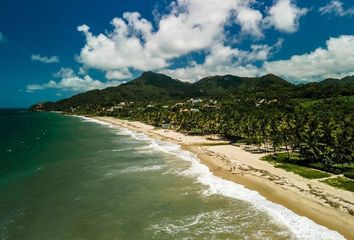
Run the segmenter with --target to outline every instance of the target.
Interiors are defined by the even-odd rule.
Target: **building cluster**
[[[119,111],[126,111],[131,112],[135,110],[140,111],[153,111],[157,110],[174,111],[184,112],[197,113],[203,110],[214,110],[219,108],[217,100],[213,100],[203,99],[198,98],[196,99],[192,98],[183,102],[179,102],[169,105],[165,104],[165,105],[158,104],[151,102],[147,104],[130,102],[121,102],[112,106],[106,107],[108,106],[102,107],[97,107],[96,112],[98,114],[102,114],[113,115]],[[78,112],[80,107],[71,107],[71,112]],[[89,108],[89,106],[86,107]]]
[[[277,103],[278,101],[277,99],[273,99],[269,100],[265,99],[261,99],[257,100],[255,104],[256,104],[257,107],[263,105],[270,105],[274,103]]]

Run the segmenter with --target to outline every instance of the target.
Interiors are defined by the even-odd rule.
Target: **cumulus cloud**
[[[246,2],[248,1],[232,0],[217,1],[213,0],[206,0],[202,1],[198,0],[178,0],[173,6],[170,14],[163,17],[159,23],[158,31],[153,34],[146,44],[147,49],[153,54],[168,59],[178,57],[193,51],[203,50],[204,49],[213,46],[215,42],[220,41],[224,36],[224,27],[232,13],[240,7],[242,2]]]
[[[306,13],[306,9],[301,9],[289,0],[279,0],[267,11],[265,16],[258,10],[254,8],[255,0],[176,0],[171,2],[167,12],[160,14],[155,13],[156,19],[156,24],[149,21],[136,12],[127,12],[111,21],[112,30],[97,34],[92,33],[89,26],[85,25],[78,26],[77,30],[84,34],[86,41],[77,58],[82,65],[78,73],[69,68],[62,68],[53,76],[58,79],[42,84],[31,84],[27,86],[27,92],[31,92],[45,89],[55,89],[68,90],[80,92],[95,89],[99,89],[118,84],[133,77],[132,71],[138,70],[140,71],[155,70],[169,74],[186,81],[194,81],[209,75],[232,74],[243,76],[253,76],[262,73],[266,69],[257,67],[254,63],[268,60],[271,55],[281,47],[282,39],[272,46],[261,44],[252,44],[248,50],[242,50],[231,45],[226,32],[228,27],[236,25],[240,26],[240,31],[233,35],[250,35],[256,40],[264,36],[263,32],[266,27],[273,26],[280,31],[293,32],[297,30],[299,18]],[[203,63],[190,62],[187,67],[175,69],[167,69],[173,64],[175,59],[194,52],[200,52],[206,55]],[[92,79],[86,72],[91,68],[102,70],[109,81],[103,82]],[[59,57],[55,56],[50,57],[38,55],[32,55],[31,60],[47,63],[54,63],[59,62]]]
[[[286,60],[271,61],[267,60],[281,46],[282,39],[272,46],[264,45],[253,45],[250,51],[244,51],[231,48],[227,46],[218,46],[211,51],[202,64],[192,63],[188,66],[183,68],[162,70],[161,72],[182,80],[194,82],[204,77],[212,75],[221,75],[230,74],[249,77],[254,76],[260,76],[268,73],[272,73],[294,82],[309,82],[322,80],[326,78],[340,78],[354,74],[354,35],[345,35],[335,38],[330,38],[326,43],[326,48],[318,48],[311,52],[299,55],[295,55]],[[253,63],[256,61],[265,61],[262,65],[258,66]]]
[[[233,36],[242,35],[251,35],[255,40],[264,37],[264,29],[272,26],[281,31],[288,32],[295,32],[298,28],[299,18],[306,13],[306,9],[298,8],[295,3],[289,0],[277,0],[274,5],[266,11],[266,17],[256,8],[255,0],[225,0],[221,1],[211,0],[174,0],[170,5],[166,13],[153,12],[156,17],[156,25],[149,21],[136,12],[125,12],[122,17],[114,18],[111,22],[113,29],[96,35],[92,33],[88,25],[81,25],[76,29],[84,34],[86,42],[77,59],[83,65],[84,69],[94,68],[105,72],[107,80],[124,80],[132,77],[131,70],[145,71],[149,70],[156,71],[166,71],[173,64],[175,59],[194,52],[199,52],[209,54],[209,58],[218,54],[222,55],[225,48],[232,52],[231,56],[233,65],[243,57],[243,62],[249,62],[257,54],[267,55],[265,49],[257,49],[256,45],[245,52],[231,46],[226,31],[227,27],[238,25],[241,30]]]
[[[263,17],[260,11],[248,8],[241,8],[238,12],[236,18],[237,16],[237,20],[241,27],[241,30],[245,33],[247,33],[257,37],[261,37],[263,36],[262,29],[262,25],[261,27]]]
[[[208,0],[203,1],[197,0],[179,0],[172,3],[170,13],[163,16],[158,24],[158,30],[154,31],[151,22],[141,17],[139,13],[135,12],[131,13],[130,12],[124,13],[122,18],[114,18],[111,22],[114,28],[112,32],[95,36],[91,33],[89,27],[85,25],[79,26],[78,30],[84,33],[86,37],[86,44],[82,49],[78,60],[87,67],[95,68],[107,71],[119,71],[131,68],[144,71],[160,69],[169,66],[169,60],[179,57],[192,51],[196,51],[211,47],[217,40],[223,37],[223,27],[226,23],[231,13],[239,4],[240,0],[226,0],[222,1]]]
[[[66,91],[70,90],[71,91],[80,92],[97,89],[102,89],[111,86],[119,85],[119,82],[112,81],[107,83],[92,79],[89,75],[84,75],[86,76],[81,77],[75,74],[73,70],[69,68],[61,68],[54,76],[60,79],[59,81],[51,80],[49,82],[41,84],[31,84],[27,85],[26,90],[29,94],[30,93],[40,90],[49,89],[58,89]]]
[[[164,70],[160,71],[160,72],[181,80],[186,81],[194,82],[204,77],[212,75],[218,75],[233,74],[239,76],[255,76],[263,73],[263,70],[255,66],[254,62],[267,60],[270,56],[280,48],[282,43],[282,39],[279,39],[273,46],[265,45],[252,45],[250,51],[245,51],[233,48],[229,46],[220,45],[214,46],[201,65],[193,62],[188,66],[183,68]]]
[[[105,76],[107,80],[120,80],[129,79],[133,77],[133,76],[128,69],[120,69],[122,70],[108,71]]]
[[[59,57],[57,56],[42,56],[38,54],[34,54],[30,56],[32,61],[36,61],[48,64],[55,63],[59,63],[60,61]]]
[[[158,17],[155,25],[136,12],[125,12],[121,18],[114,18],[111,22],[113,29],[96,35],[92,33],[88,25],[81,25],[77,29],[85,35],[86,42],[77,59],[86,68],[93,68],[105,71],[107,79],[127,79],[131,77],[131,70],[137,70],[141,71],[166,69],[171,66],[175,59],[194,52],[210,53],[215,51],[221,45],[230,45],[225,29],[236,24],[240,26],[240,31],[233,36],[240,34],[250,35],[256,39],[262,38],[265,25],[265,19],[260,11],[254,8],[255,0],[225,0],[221,1],[211,0],[177,0],[172,2],[167,13],[159,14],[155,13]],[[298,28],[298,20],[305,13],[305,9],[301,9],[288,0],[279,0],[269,11],[267,26],[273,25],[282,31],[293,32]]]
[[[265,22],[270,26],[272,26],[278,30],[283,32],[292,33],[297,31],[299,26],[299,21],[300,17],[306,14],[308,10],[305,8],[300,8],[295,5],[292,1],[293,0],[277,0],[276,2],[268,11],[269,16],[265,19]]]
[[[337,16],[343,17],[346,16],[350,16],[354,15],[354,7],[351,7],[347,9],[344,9],[343,4],[340,0],[332,0],[326,5],[320,8],[319,7],[319,11],[322,15],[329,14],[333,14]]]
[[[64,68],[62,67],[59,71],[52,75],[57,78],[67,78],[74,77],[75,75],[75,73],[73,69],[69,68]]]
[[[326,48],[319,48],[307,54],[292,56],[290,59],[281,61],[266,62],[263,67],[265,72],[273,73],[284,77],[289,80],[306,81],[315,81],[330,77],[339,78],[349,75],[354,75],[354,36],[350,35],[344,35],[337,38],[330,38],[326,43]]]
[[[86,45],[81,51],[79,58],[79,61],[84,64],[85,67],[98,69],[106,71],[110,71],[124,69],[131,67],[141,70],[158,69],[167,66],[167,64],[165,60],[157,56],[153,56],[143,47],[139,38],[134,36],[128,36],[130,35],[127,24],[122,19],[114,19],[112,23],[115,27],[115,31],[107,35],[103,34],[100,34],[94,37],[87,26],[81,26],[77,29],[86,35]]]

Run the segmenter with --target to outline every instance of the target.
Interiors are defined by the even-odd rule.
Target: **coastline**
[[[279,204],[289,209],[298,215],[307,217],[315,222],[339,233],[348,239],[354,239],[354,216],[348,213],[354,209],[354,194],[350,192],[334,188],[316,180],[305,179],[299,176],[281,169],[276,168],[267,162],[259,160],[262,154],[258,154],[250,153],[237,146],[231,145],[228,142],[215,139],[209,139],[203,136],[189,136],[170,130],[156,129],[152,126],[138,122],[131,122],[110,117],[91,117],[97,120],[106,122],[116,126],[123,127],[138,132],[142,132],[150,137],[164,141],[168,141],[181,145],[183,149],[196,154],[202,163],[207,166],[214,175],[219,177],[236,183],[242,185],[251,190],[255,190],[269,201]],[[232,166],[233,171],[230,171]]]

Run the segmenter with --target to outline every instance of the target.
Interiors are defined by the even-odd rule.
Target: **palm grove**
[[[274,75],[269,74],[259,78],[243,78],[229,75],[205,78],[193,84],[181,82],[161,74],[146,72],[140,77],[126,84],[101,90],[95,90],[53,103],[49,102],[32,106],[32,110],[60,110],[68,113],[100,115],[106,115],[145,122],[158,127],[163,126],[189,134],[208,135],[219,135],[233,142],[244,142],[266,151],[275,153],[281,151],[286,153],[287,161],[294,161],[298,164],[338,172],[353,167],[354,131],[354,77],[347,77],[340,80],[336,79],[327,79],[321,82],[302,85],[294,85]]]

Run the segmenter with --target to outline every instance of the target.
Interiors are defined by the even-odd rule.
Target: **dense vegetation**
[[[229,140],[235,142],[241,141],[254,146],[255,150],[271,152],[284,152],[287,156],[282,164],[294,164],[298,166],[308,166],[336,173],[346,172],[346,176],[352,176],[353,167],[354,131],[354,77],[347,77],[340,80],[334,79],[328,79],[321,82],[301,85],[294,85],[274,75],[269,74],[259,78],[243,78],[229,75],[205,78],[193,84],[181,82],[161,74],[147,72],[137,79],[122,85],[101,90],[96,90],[81,94],[53,103],[44,103],[33,106],[31,110],[56,110],[79,114],[106,115],[141,121],[157,126],[163,126],[190,134],[220,135]],[[291,165],[283,167],[291,168]]]

